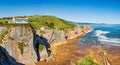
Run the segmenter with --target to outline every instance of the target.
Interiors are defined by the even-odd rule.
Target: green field
[[[17,16],[20,17],[27,17],[28,19],[28,24],[33,25],[31,26],[35,29],[40,29],[40,27],[43,27],[51,29],[59,29],[72,28],[76,26],[76,25],[70,22],[60,18],[54,16],[42,15],[35,15],[33,16]],[[5,18],[0,18],[0,25],[7,24],[9,23],[7,22],[11,19],[13,18],[11,17],[5,17],[7,18],[3,17]],[[22,25],[20,24],[8,24],[10,25]]]

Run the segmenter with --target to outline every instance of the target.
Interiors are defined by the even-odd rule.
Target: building
[[[28,23],[28,18],[21,18],[13,17],[13,19],[8,22],[10,23]]]

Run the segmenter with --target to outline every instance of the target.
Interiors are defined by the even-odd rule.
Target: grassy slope
[[[36,15],[32,16],[17,16],[20,17],[28,17],[29,23],[30,24],[36,29],[40,29],[40,27],[53,28],[51,29],[55,28],[62,29],[68,28],[72,28],[76,26],[76,25],[68,21],[58,18],[54,16],[49,16],[45,15],[41,16],[43,15]],[[12,17],[5,17],[7,18],[3,17],[5,18],[0,18],[0,24],[6,24],[9,22],[6,22],[12,19]],[[16,24],[11,24],[14,25],[18,25]]]
[[[43,16],[37,15],[35,16],[30,16],[28,17],[29,21],[29,22],[35,29],[39,29],[41,27],[54,28],[62,29],[67,28],[71,28],[77,25],[74,24],[69,22],[62,19],[58,18],[54,16]]]

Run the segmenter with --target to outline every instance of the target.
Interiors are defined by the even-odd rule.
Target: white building
[[[12,17],[14,18],[10,21],[8,22],[11,23],[28,23],[28,18],[18,18]]]

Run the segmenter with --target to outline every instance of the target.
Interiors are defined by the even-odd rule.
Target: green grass
[[[44,33],[45,35],[45,31],[41,30],[40,31],[40,35],[38,36],[43,36]]]
[[[30,16],[28,17],[29,21],[29,22],[35,29],[39,29],[40,27],[53,28],[51,29],[57,28],[58,29],[71,28],[77,25],[74,25],[76,24],[71,23],[68,21],[66,21],[62,19],[58,18],[54,16],[42,16],[38,15],[36,16]]]
[[[0,26],[10,27],[11,26],[28,26],[30,24],[20,24],[16,23],[12,24],[6,24],[8,23],[4,24],[0,24]]]
[[[18,43],[18,47],[20,50],[20,51],[22,55],[24,51],[24,47],[27,46],[22,42],[18,42],[17,45]]]
[[[40,29],[41,27],[44,27],[49,29],[60,29],[60,30],[64,30],[65,28],[72,28],[75,27],[76,25],[70,22],[60,18],[54,16],[48,16],[48,15],[34,15],[34,16],[18,16],[18,17],[27,17],[28,18],[28,21],[29,23],[28,24],[30,24],[34,29]],[[12,19],[11,17],[7,17],[5,18],[6,17],[0,19],[0,26],[1,24],[6,24],[7,25],[8,24],[8,25],[25,25],[25,24],[8,24],[8,22],[10,19]],[[27,24],[26,25],[27,25]]]
[[[2,19],[1,21],[0,19],[0,24],[7,24],[8,23],[7,19]]]
[[[88,55],[87,55],[79,62],[75,64],[78,65],[100,65],[95,62],[94,61],[93,57],[92,57]]]
[[[0,42],[1,44],[3,38],[7,33],[8,35],[8,31],[4,31],[4,32],[0,34]]]
[[[44,47],[41,43],[39,46],[39,51],[41,51],[45,48]]]
[[[82,26],[78,26],[83,29],[85,27],[81,25]]]
[[[14,40],[14,37],[13,39],[10,35],[9,38],[9,39]]]

